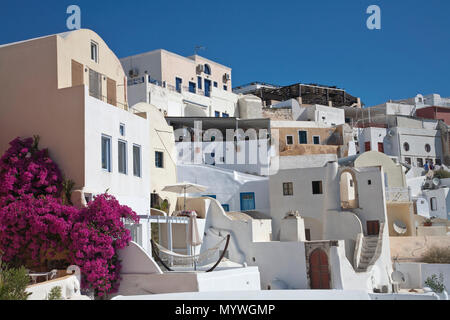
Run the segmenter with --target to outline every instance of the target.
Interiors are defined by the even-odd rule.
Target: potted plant
[[[425,219],[423,223],[423,226],[428,227],[433,225],[433,221],[436,217],[433,216],[433,217]]]
[[[437,274],[433,274],[430,278],[429,276],[424,283],[426,287],[423,289],[428,289],[437,294],[441,300],[448,300],[448,295],[446,291],[446,288],[444,284],[444,277],[442,273],[441,273],[438,279]]]

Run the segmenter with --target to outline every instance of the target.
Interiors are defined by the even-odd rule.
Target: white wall
[[[255,210],[268,214],[270,210],[269,197],[269,180],[265,177],[254,176],[211,166],[201,165],[187,165],[179,164],[177,167],[177,177],[179,182],[189,182],[207,186],[208,190],[200,194],[193,194],[193,196],[210,195],[216,195],[218,201],[222,204],[228,204],[231,211],[240,211],[240,193],[251,192],[255,192]]]
[[[137,214],[146,215],[149,210],[150,179],[149,166],[145,165],[149,162],[149,126],[147,120],[131,113],[107,104],[90,96],[86,96],[85,111],[85,193],[100,194],[109,189],[108,193],[114,195],[121,204],[131,207]],[[112,151],[111,160],[112,172],[107,172],[102,169],[101,160],[101,140],[102,134],[112,137],[111,146]],[[127,141],[127,167],[128,171],[127,175],[118,173],[118,139]],[[133,143],[141,146],[141,177],[134,177],[133,172]],[[125,124],[125,137],[120,136],[119,127],[121,123]]]

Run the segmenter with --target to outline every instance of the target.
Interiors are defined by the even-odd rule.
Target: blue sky
[[[119,57],[162,48],[184,55],[192,55],[197,44],[207,47],[198,54],[233,68],[233,86],[255,81],[286,85],[298,82],[334,85],[346,89],[350,94],[361,97],[368,106],[394,99],[411,97],[419,93],[438,93],[444,96],[450,96],[450,1],[446,0],[313,0],[279,0],[275,1],[257,0],[198,0],[184,1],[178,0],[92,1],[2,1],[0,8],[0,44],[66,31],[66,7],[71,4],[80,5],[82,13],[82,27],[96,31]],[[381,9],[382,29],[371,31],[366,28],[367,7],[373,4],[379,5]]]

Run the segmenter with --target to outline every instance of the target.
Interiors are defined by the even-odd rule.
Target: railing
[[[129,86],[131,86],[144,83],[145,81],[145,76],[144,76],[136,78],[128,79],[127,84]],[[150,83],[161,87],[164,87],[164,84],[158,80],[151,78],[150,75],[147,75],[149,84]]]
[[[120,108],[124,110],[128,111],[128,104],[123,104],[119,102],[118,103],[116,99],[115,104],[113,104],[114,101],[111,100],[107,97],[94,92],[89,92],[89,95],[92,97],[102,101],[109,104]]]
[[[411,193],[409,188],[399,187],[387,187],[386,190],[386,201],[389,202],[410,202],[411,200]]]

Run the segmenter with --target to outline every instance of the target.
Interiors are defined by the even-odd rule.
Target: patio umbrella
[[[182,194],[180,193],[184,193],[184,211],[186,211],[186,193],[197,193],[207,191],[208,187],[196,184],[185,182],[181,183],[179,183],[172,185],[168,185],[163,188],[162,191],[172,192]]]
[[[188,243],[191,247],[191,253],[194,257],[195,255],[195,251],[194,253],[193,247],[195,247],[201,244],[202,244],[202,242],[198,229],[197,220],[195,212],[191,212],[190,216],[189,216],[188,237]],[[194,268],[196,271],[197,267],[197,263],[194,258]]]

